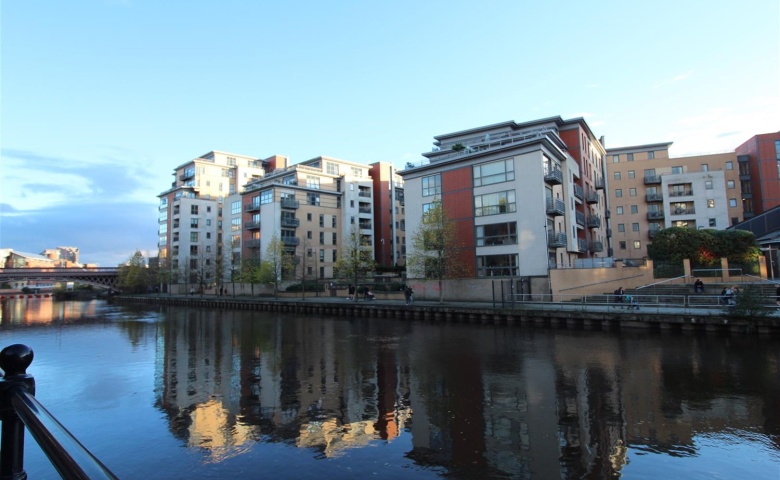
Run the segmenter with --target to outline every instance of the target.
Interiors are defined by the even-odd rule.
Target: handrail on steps
[[[23,480],[28,477],[23,467],[24,449],[24,428],[25,426],[63,479],[118,479],[115,475],[77,440],[35,397],[35,379],[26,372],[34,357],[32,349],[26,345],[13,344],[0,351],[0,368],[4,372],[0,379],[0,421],[2,425],[0,432],[0,480]]]

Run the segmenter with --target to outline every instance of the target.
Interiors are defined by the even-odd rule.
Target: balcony
[[[186,172],[179,176],[179,179],[180,181],[184,181],[195,178],[194,177],[194,172],[190,173],[186,173]]]
[[[662,211],[649,211],[647,214],[647,219],[650,220],[659,220],[664,219],[664,212]]]
[[[359,229],[364,230],[372,230],[372,224],[370,223],[361,222],[359,225]]]
[[[249,230],[259,230],[260,228],[260,222],[258,221],[249,221],[251,222],[246,222],[244,225],[244,229]]]
[[[284,246],[296,246],[300,244],[300,239],[296,237],[282,237],[281,239]]]
[[[585,228],[585,217],[584,213],[580,212],[575,212],[575,216],[576,224],[581,227]]]
[[[553,185],[557,184],[559,185],[563,183],[563,175],[562,170],[558,169],[559,168],[555,168],[545,173],[544,178],[545,183],[553,184]]]
[[[358,196],[361,197],[367,198],[371,198],[371,192],[369,191],[362,190],[358,192]]]
[[[282,217],[281,220],[281,226],[284,227],[299,227],[300,225],[300,220],[296,218],[288,217]]]
[[[583,190],[581,186],[577,184],[574,184],[573,187],[574,196],[580,200],[582,201],[583,199]]]
[[[371,214],[371,207],[359,207],[359,213],[370,214]]]
[[[649,203],[658,202],[662,202],[664,197],[660,194],[655,193],[653,194],[646,194],[646,202]]]
[[[598,178],[594,181],[594,185],[597,190],[604,190],[605,188],[605,182],[603,178]]]
[[[567,237],[565,233],[557,233],[548,233],[548,247],[553,248],[566,247],[567,243]]]
[[[547,214],[555,216],[559,216],[564,215],[565,211],[565,203],[558,199],[548,198],[546,201],[546,210]]]
[[[612,237],[612,229],[610,228],[611,229],[607,229],[606,232],[607,237]]]
[[[588,249],[589,251],[594,253],[603,251],[603,243],[599,241],[590,241],[588,245]]]
[[[695,208],[693,207],[688,207],[686,208],[677,208],[673,209],[670,213],[670,215],[694,215],[695,213]]]
[[[293,198],[282,198],[281,201],[281,206],[282,208],[291,209],[298,209],[300,205],[299,201],[298,201]]]
[[[589,190],[586,194],[586,199],[585,199],[588,204],[593,204],[598,203],[599,199],[598,197],[598,193],[595,191],[591,191]]]
[[[600,228],[601,226],[601,219],[599,216],[595,215],[590,215],[587,220],[587,224],[588,228]]]
[[[260,211],[261,208],[259,203],[249,203],[251,204],[244,205],[244,211],[245,213],[254,212]]]
[[[256,249],[260,248],[261,244],[261,240],[259,239],[251,239],[246,241],[245,240],[244,247],[252,249]]]
[[[587,252],[587,241],[584,239],[578,239],[577,244],[578,242],[578,250],[581,252]]]
[[[693,194],[693,190],[691,189],[685,189],[683,190],[674,190],[669,192],[669,196],[672,197],[692,196]]]
[[[605,218],[608,219],[611,217],[611,211],[608,209],[606,209],[605,212]]]
[[[653,238],[657,233],[661,231],[661,229],[659,228],[650,228],[648,232],[648,235],[650,239],[654,239]]]
[[[661,177],[658,175],[645,175],[644,178],[644,184],[646,185],[657,184],[661,184]]]

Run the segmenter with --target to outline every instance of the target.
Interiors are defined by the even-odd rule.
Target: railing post
[[[32,362],[34,355],[32,349],[24,345],[15,344],[7,347],[0,351],[0,367],[4,372],[4,376],[0,380],[0,422],[2,422],[2,428],[0,432],[0,480],[23,480],[28,478],[23,466],[24,450],[24,424],[11,405],[12,392],[17,389],[25,389],[34,395],[35,391],[35,385],[34,378],[30,375],[26,374],[26,370]]]

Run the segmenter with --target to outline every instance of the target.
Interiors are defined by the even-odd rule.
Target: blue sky
[[[780,131],[780,6],[776,0],[746,0],[741,2],[659,1],[468,2],[464,1],[324,2],[93,0],[62,1],[2,1],[0,12],[2,48],[0,78],[0,247],[33,253],[60,245],[80,247],[82,261],[114,266],[138,250],[156,253],[157,195],[171,186],[173,168],[213,149],[264,158],[274,154],[288,155],[293,163],[323,155],[361,162],[387,161],[401,166],[429,150],[434,135],[510,120],[521,122],[551,116],[584,117],[596,135],[605,137],[608,148],[671,141],[674,156],[732,150],[754,134]]]

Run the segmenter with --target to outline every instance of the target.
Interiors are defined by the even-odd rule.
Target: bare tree
[[[422,220],[418,228],[411,237],[411,252],[407,257],[407,271],[412,278],[420,278],[437,280],[439,288],[439,303],[443,303],[443,279],[461,278],[465,272],[465,268],[462,263],[459,256],[461,246],[457,240],[456,227],[453,221],[447,217],[441,202],[437,201],[433,203],[429,209],[424,212]]]
[[[338,276],[349,280],[356,288],[354,299],[356,302],[358,298],[357,287],[360,279],[368,273],[376,268],[376,262],[374,261],[372,247],[369,239],[361,235],[357,227],[353,225],[349,234],[344,238],[337,262],[334,266]]]
[[[294,254],[291,255],[289,250],[286,249],[284,242],[279,239],[274,233],[268,243],[265,254],[263,263],[268,265],[261,269],[265,283],[272,283],[274,286],[274,297],[278,298],[278,292],[281,281],[294,271],[295,266],[294,261]],[[270,269],[270,277],[268,274]]]

